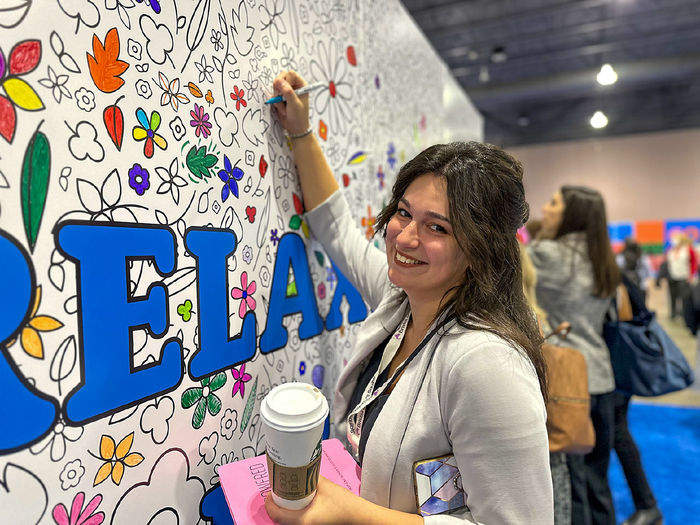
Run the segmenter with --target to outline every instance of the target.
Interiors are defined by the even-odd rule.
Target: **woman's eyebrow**
[[[446,222],[451,225],[450,219],[441,214],[438,213],[433,211],[427,211],[426,214],[427,215],[433,218],[441,220]],[[401,197],[400,202],[404,204],[409,208],[411,207],[410,203],[409,202],[406,198],[402,198]]]

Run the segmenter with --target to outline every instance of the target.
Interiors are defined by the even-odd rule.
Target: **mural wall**
[[[313,126],[361,227],[371,243],[372,226],[401,164],[429,144],[448,138],[480,139],[481,120],[397,0],[0,0],[0,245],[2,305],[0,319],[0,515],[3,523],[77,525],[151,523],[232,524],[219,484],[217,466],[264,452],[258,403],[273,386],[290,380],[312,383],[330,395],[358,323],[368,314],[363,301],[308,232],[289,142],[264,104],[277,71],[292,68],[327,86],[310,95]]]

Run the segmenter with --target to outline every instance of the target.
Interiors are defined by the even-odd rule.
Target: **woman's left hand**
[[[270,517],[277,523],[284,525],[330,525],[346,523],[361,523],[355,520],[360,518],[362,509],[370,503],[344,488],[321,476],[318,483],[316,495],[312,501],[306,508],[299,510],[290,510],[279,507],[274,501],[269,492],[265,499],[265,507]]]

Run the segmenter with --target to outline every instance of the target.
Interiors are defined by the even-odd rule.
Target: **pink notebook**
[[[236,525],[274,525],[264,508],[264,496],[271,490],[268,478],[265,454],[260,456],[223,465],[218,468],[218,472],[222,488],[230,511]],[[322,442],[322,454],[320,474],[330,480],[359,495],[360,487],[360,468],[338,439],[329,439]]]

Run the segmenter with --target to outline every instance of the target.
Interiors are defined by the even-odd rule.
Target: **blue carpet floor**
[[[700,525],[700,408],[672,407],[634,402],[630,405],[628,416],[630,430],[640,450],[642,460],[649,482],[664,516],[664,525]],[[618,525],[634,511],[633,502],[616,455],[613,452],[609,475],[615,506]]]

